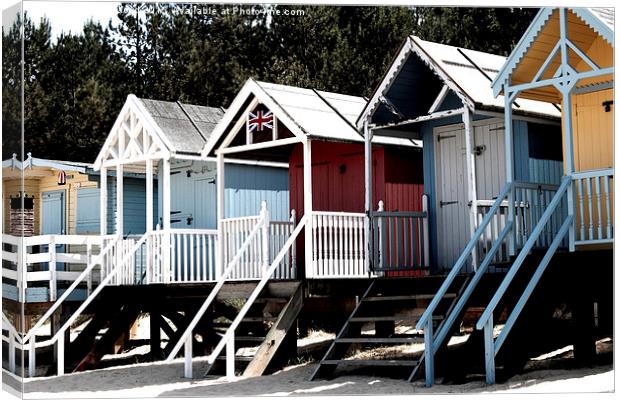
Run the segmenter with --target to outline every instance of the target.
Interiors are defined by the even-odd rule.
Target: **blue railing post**
[[[431,317],[426,323],[424,328],[425,350],[424,349],[425,355],[425,383],[427,387],[431,387],[434,383],[434,356],[433,341],[433,337],[432,314]]]
[[[485,362],[486,376],[486,383],[490,385],[495,383],[495,348],[493,336],[493,316],[491,315],[485,324],[484,329]]]

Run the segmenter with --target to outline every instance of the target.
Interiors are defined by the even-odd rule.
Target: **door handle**
[[[454,201],[440,201],[440,207],[441,207],[453,204],[457,204],[458,202],[458,200]]]

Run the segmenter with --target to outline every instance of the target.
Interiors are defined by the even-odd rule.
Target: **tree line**
[[[27,14],[12,26],[3,28],[3,160],[20,151],[21,113],[21,24],[23,28],[24,151],[38,157],[90,162],[94,160],[128,94],[133,93],[141,97],[212,106],[228,106],[243,83],[250,77],[260,80],[361,96],[370,96],[407,34],[415,34],[425,39],[505,55],[514,47],[536,13],[537,9],[326,6],[253,6],[250,12],[229,12],[226,5],[210,5],[207,13],[204,8],[181,4],[121,3],[117,10],[118,21],[114,24],[87,21],[80,33],[62,33],[54,39],[48,19],[33,21]]]

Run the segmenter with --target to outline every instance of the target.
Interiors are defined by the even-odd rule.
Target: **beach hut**
[[[369,282],[369,287],[314,373],[313,378],[330,376],[337,367],[351,365],[395,368],[399,366],[409,371],[409,380],[413,379],[420,366],[420,358],[403,357],[349,360],[345,356],[351,343],[387,346],[416,340],[415,333],[398,334],[411,331],[411,326],[427,321],[431,328],[424,330],[441,343],[451,330],[469,298],[469,292],[459,297],[459,288],[466,284],[468,276],[481,269],[501,272],[510,259],[509,246],[504,243],[493,248],[497,235],[503,235],[510,209],[508,200],[501,203],[491,225],[483,229],[483,235],[476,238],[468,255],[461,255],[498,197],[503,197],[506,158],[515,157],[515,170],[526,191],[547,196],[559,181],[562,174],[560,111],[552,104],[531,100],[522,100],[515,106],[511,147],[505,145],[506,131],[501,100],[495,99],[490,85],[506,57],[427,41],[411,36],[406,38],[391,65],[357,119],[357,127],[364,134],[366,151],[365,188],[369,255],[367,267],[370,271],[377,270],[376,261],[385,251],[375,243],[375,227],[387,218],[398,228],[383,230],[383,241],[407,248],[399,231],[399,212],[376,213],[374,206],[374,156],[369,150],[378,138],[406,138],[423,144],[422,167],[424,192],[428,199],[428,239],[430,250],[430,275],[406,282],[380,281]],[[371,337],[360,334],[362,323],[373,323],[376,333]],[[534,208],[522,201],[518,210],[523,213]],[[375,308],[377,299],[383,299],[381,312]],[[443,287],[445,273],[452,277]],[[432,328],[442,329],[433,336]],[[481,306],[470,302],[467,306]],[[425,309],[432,310],[421,316]],[[431,344],[426,347],[434,352]]]
[[[99,173],[93,170],[93,164],[68,161],[49,160],[33,157],[29,154],[25,161],[21,162],[16,157],[3,161],[3,185],[4,233],[3,242],[7,248],[7,261],[13,262],[13,256],[19,254],[17,243],[21,238],[26,256],[34,261],[24,260],[29,271],[23,276],[14,276],[8,269],[10,265],[5,265],[6,269],[3,297],[17,302],[36,303],[54,301],[58,296],[84,268],[88,258],[97,250],[101,240],[99,214]],[[136,211],[144,208],[144,178],[128,172],[124,174],[126,179],[125,197],[137,198],[139,202],[129,202],[123,206],[128,217],[124,234],[137,233],[144,229],[144,214]],[[78,290],[72,300],[84,300],[87,290]],[[113,201],[107,201],[108,214],[114,215],[116,205]],[[108,222],[109,229],[114,229],[115,221],[111,218]],[[113,176],[108,185],[108,190],[114,191]],[[49,269],[53,263],[55,268]]]
[[[506,111],[504,118],[507,127],[515,118],[513,104],[528,101],[539,101],[559,106],[562,111],[563,175],[560,185],[532,230],[526,243],[517,243],[515,251],[517,256],[506,277],[477,323],[477,328],[485,332],[486,379],[489,384],[495,382],[495,358],[530,297],[537,286],[551,259],[567,248],[570,257],[580,269],[580,259],[598,270],[589,275],[596,281],[582,279],[577,293],[573,297],[577,325],[574,346],[575,358],[591,360],[596,351],[596,338],[593,321],[601,319],[599,309],[605,308],[612,309],[612,294],[602,301],[599,294],[609,292],[610,286],[605,280],[613,267],[611,255],[614,237],[613,216],[614,165],[613,160],[614,125],[613,121],[614,75],[614,8],[558,8],[548,7],[541,9],[492,82],[493,94],[504,101]],[[497,338],[491,333],[496,327],[492,314],[513,284],[513,279],[537,239],[549,233],[545,256],[537,265],[536,270]],[[514,185],[516,160],[506,159],[506,181],[513,184],[508,195],[518,199],[518,185]],[[518,220],[518,216],[510,215],[511,220]],[[508,138],[515,133],[507,131]]]
[[[240,91],[205,147],[202,157],[219,157],[220,165],[229,157],[252,160],[269,160],[289,164],[290,206],[300,222],[307,215],[305,239],[298,244],[298,265],[304,267],[305,278],[362,278],[370,276],[365,264],[364,243],[364,156],[363,139],[353,123],[366,103],[363,98],[303,88],[259,82],[249,79]],[[423,219],[422,153],[418,141],[398,138],[378,138],[374,148],[375,162],[373,166],[375,181],[373,201],[377,208],[381,202],[382,211],[402,212],[402,218]],[[424,269],[424,235],[419,235],[407,262],[410,268]],[[226,217],[225,202],[220,202],[219,216]],[[409,229],[422,232],[422,225],[415,222]],[[228,167],[217,170],[225,176]]]

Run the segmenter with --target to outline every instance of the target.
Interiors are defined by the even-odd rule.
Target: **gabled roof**
[[[110,158],[115,159],[117,163],[130,163],[132,159],[138,160],[147,157],[173,157],[177,155],[192,155],[199,156],[201,151],[225,111],[221,108],[216,108],[172,102],[138,98],[130,93],[103,145],[94,164],[95,169],[100,169],[104,160]],[[121,135],[125,136],[123,140],[129,142],[123,154],[118,154],[118,142]]]
[[[381,104],[380,98],[388,91],[397,78],[402,68],[412,54],[418,56],[443,82],[453,92],[460,98],[463,103],[471,108],[480,108],[503,109],[504,103],[503,99],[495,97],[490,86],[492,80],[497,74],[506,61],[506,57],[423,40],[415,36],[409,36],[405,41],[390,68],[373,94],[357,121],[357,126],[361,127],[365,117],[374,113]],[[557,117],[561,114],[553,105],[543,102],[528,100],[519,100],[519,107],[514,108],[515,112],[536,114],[546,117]]]
[[[199,154],[210,135],[224,113],[224,109],[182,103],[156,100],[141,98],[137,98],[144,106],[161,130],[171,147],[171,151],[179,153],[186,153]]]
[[[232,123],[249,99],[256,97],[258,101],[268,107],[281,122],[296,136],[350,142],[363,142],[363,137],[355,126],[355,122],[359,114],[366,104],[365,98],[317,90],[263,82],[248,79],[230,106],[219,124],[214,130],[202,153],[203,157],[212,156],[214,150],[220,143]],[[388,138],[379,138],[376,143],[409,146],[418,145],[408,139]]]
[[[538,13],[494,79],[492,85],[494,94],[497,95],[501,92],[503,84],[508,76],[515,70],[546,25],[553,16],[557,8],[551,7],[540,8]],[[613,8],[583,8],[576,7],[572,8],[567,8],[587,25],[614,47],[614,24],[615,12]]]

